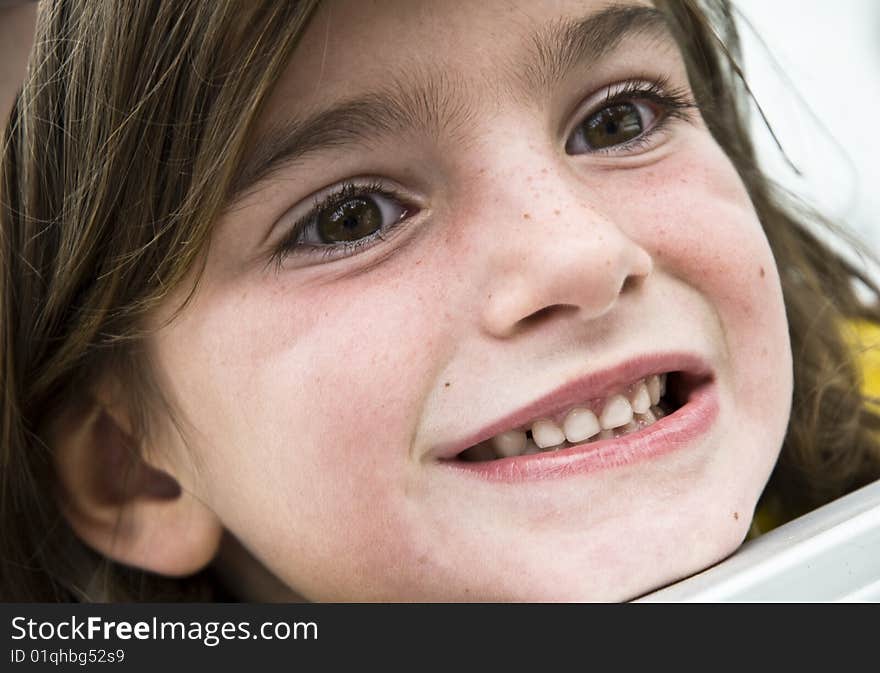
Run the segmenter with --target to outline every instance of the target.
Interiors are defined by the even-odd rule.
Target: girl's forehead
[[[676,49],[665,15],[645,1],[610,4],[601,0],[492,0],[482,3],[449,0],[381,0],[374,2],[331,0],[320,5],[274,90],[240,174],[244,177],[235,192],[245,192],[269,165],[333,147],[337,152],[346,145],[374,139],[379,133],[394,137],[416,132],[434,137],[470,118],[472,109],[507,98],[542,105],[571,74],[597,71],[610,61],[629,63],[636,69],[655,55]]]
[[[358,80],[386,81],[403,71],[425,72],[437,68],[451,69],[457,74],[478,73],[491,65],[499,66],[508,71],[528,74],[539,69],[558,70],[565,65],[562,57],[591,56],[595,59],[627,34],[640,31],[655,33],[665,25],[661,14],[649,3],[640,0],[611,4],[604,0],[490,0],[486,2],[461,2],[457,0],[380,0],[376,2],[362,2],[355,0],[331,0],[320,4],[297,49],[285,78],[292,92],[309,97],[317,87],[326,92],[344,93],[358,86]],[[571,53],[578,48],[583,54]]]

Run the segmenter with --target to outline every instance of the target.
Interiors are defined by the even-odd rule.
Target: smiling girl
[[[0,323],[2,330],[2,595],[8,600],[109,600],[211,597],[350,601],[627,600],[701,570],[731,554],[745,538],[761,495],[793,516],[880,476],[877,420],[859,389],[862,373],[845,333],[855,318],[880,320],[880,310],[855,299],[852,280],[877,288],[808,231],[809,215],[787,208],[757,167],[746,129],[743,85],[727,56],[738,48],[726,3],[572,0],[247,2],[89,2],[42,2],[27,82],[14,110],[3,158]]]

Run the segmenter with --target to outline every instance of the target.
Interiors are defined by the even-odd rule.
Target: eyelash
[[[403,208],[403,212],[396,221],[372,234],[357,240],[325,245],[302,244],[298,239],[322,211],[339,207],[350,199],[367,195],[378,195],[402,205],[406,203],[399,193],[388,189],[384,183],[376,180],[360,183],[347,180],[341,183],[340,188],[324,197],[314,197],[312,209],[292,225],[290,231],[272,252],[269,261],[279,272],[285,259],[291,254],[322,255],[322,260],[345,258],[356,254],[366,247],[371,247],[376,240],[385,240],[387,235],[407,223],[418,209]],[[684,89],[670,89],[666,78],[655,79],[633,80],[609,87],[603,99],[582,115],[580,120],[569,134],[573,132],[591,116],[607,107],[636,100],[646,101],[659,108],[653,125],[633,139],[612,147],[593,150],[588,154],[609,155],[632,152],[646,147],[675,120],[689,120],[689,111],[696,108]]]

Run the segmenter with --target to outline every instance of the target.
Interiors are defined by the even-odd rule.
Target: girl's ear
[[[130,433],[127,413],[97,399],[71,406],[52,422],[47,434],[53,452],[60,490],[59,495],[61,511],[79,538],[98,552],[118,562],[163,575],[182,576],[199,571],[213,559],[219,547],[223,529],[219,519],[208,507],[180,486],[180,477],[170,465],[158,459],[145,460],[143,455],[158,456],[163,452],[144,447],[142,452]]]

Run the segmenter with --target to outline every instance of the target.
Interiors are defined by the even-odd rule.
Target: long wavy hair
[[[110,367],[124,379],[136,436],[148,437],[161,396],[143,354],[145,318],[202,262],[213,224],[228,204],[240,162],[260,112],[319,1],[269,2],[41,0],[28,72],[5,131],[0,171],[0,599],[7,601],[134,600],[208,600],[223,591],[210,569],[183,579],[163,578],[116,564],[91,551],[72,534],[56,503],[52,451],[44,432],[46,421]],[[880,420],[862,397],[860,371],[841,326],[854,317],[880,322],[878,286],[814,233],[821,226],[856,247],[843,231],[795,202],[760,171],[748,130],[749,94],[739,67],[739,41],[728,0],[657,0],[680,46],[703,118],[742,178],[772,247],[781,276],[794,359],[794,392],[791,418],[781,455],[765,492],[794,514],[813,508],[880,477]],[[873,292],[873,303],[860,301],[852,286],[857,280]]]

